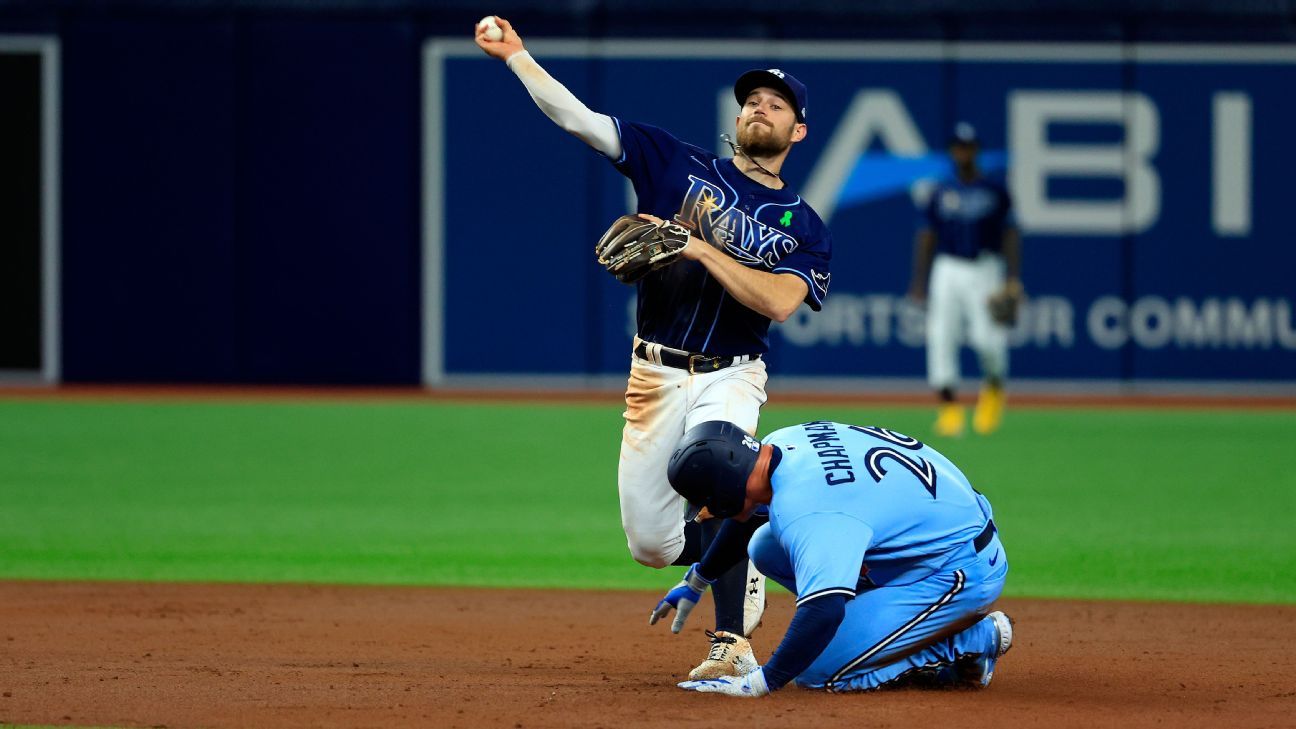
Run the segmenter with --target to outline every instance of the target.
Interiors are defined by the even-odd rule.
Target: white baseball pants
[[[634,560],[657,569],[672,564],[684,549],[684,499],[673,490],[667,478],[667,464],[678,442],[687,429],[708,420],[727,420],[755,435],[761,407],[766,400],[767,371],[762,359],[738,364],[717,371],[695,374],[633,356],[626,394],[626,407],[618,473],[618,484],[623,528]],[[650,358],[657,345],[648,345]]]
[[[1002,257],[992,253],[982,253],[977,259],[971,259],[945,254],[936,254],[932,265],[928,293],[926,330],[928,382],[933,389],[956,388],[960,380],[959,351],[966,331],[966,339],[979,356],[983,376],[1006,378],[1008,365],[1008,328],[996,323],[990,316],[988,299],[1004,285],[1005,269]]]

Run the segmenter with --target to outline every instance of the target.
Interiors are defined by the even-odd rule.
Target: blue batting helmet
[[[724,421],[706,421],[688,430],[681,439],[668,464],[668,479],[674,489],[690,503],[684,519],[691,521],[702,508],[706,507],[713,516],[724,519],[742,512],[745,501],[747,480],[754,467],[762,444],[733,423]]]

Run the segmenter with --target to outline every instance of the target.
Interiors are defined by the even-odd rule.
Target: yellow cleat
[[[938,412],[938,417],[934,425],[934,429],[937,435],[948,437],[957,437],[962,435],[965,427],[965,409],[961,404],[949,403],[941,406]]]
[[[987,435],[996,431],[1000,426],[1002,421],[1005,401],[1003,388],[983,387],[976,406],[973,418],[973,427],[976,433],[983,435]]]

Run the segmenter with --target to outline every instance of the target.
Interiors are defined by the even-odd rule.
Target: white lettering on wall
[[[1212,227],[1217,234],[1223,236],[1248,236],[1251,230],[1252,109],[1250,95],[1240,92],[1221,92],[1213,95]]]
[[[920,156],[927,153],[928,148],[899,94],[889,89],[864,89],[857,92],[818,159],[805,185],[803,197],[825,222],[831,220],[842,188],[848,180],[859,158],[877,138],[891,154],[898,156]]]
[[[1278,349],[1296,351],[1296,331],[1292,315],[1293,305],[1288,299],[1258,298],[1249,302],[1239,298],[1140,297],[1129,304],[1119,297],[1108,295],[1095,299],[1085,314],[1086,333],[1095,346],[1104,350],[1116,350],[1130,343],[1145,350],[1256,349]],[[851,294],[839,292],[830,297],[819,314],[803,306],[784,323],[776,326],[786,343],[798,347],[829,346],[833,347],[878,348],[893,346],[920,348],[925,347],[925,311],[904,297],[890,294]],[[1074,304],[1063,296],[1035,295],[1026,300],[1008,340],[1012,348],[1071,349],[1077,345]]]
[[[1159,216],[1161,199],[1160,177],[1150,161],[1160,147],[1159,113],[1151,100],[1138,92],[1016,91],[1009,95],[1010,186],[1016,201],[1018,219],[1024,231],[1044,233],[1117,235],[1142,232],[1152,226]],[[1111,200],[1060,200],[1048,196],[1048,180],[1055,177],[1114,178],[1124,180],[1124,197]],[[1122,142],[1102,144],[1049,143],[1047,130],[1052,123],[1121,125],[1124,133]]]
[[[1207,298],[1199,301],[1186,297],[1178,297],[1172,301],[1158,296],[1141,297],[1128,306],[1117,296],[1105,296],[1096,300],[1089,310],[1087,321],[1089,336],[1102,349],[1118,349],[1131,340],[1142,349],[1161,349],[1170,346],[1182,350],[1209,349],[1271,349],[1296,350],[1296,332],[1293,328],[1291,302],[1285,299],[1258,298],[1249,303],[1239,298]]]

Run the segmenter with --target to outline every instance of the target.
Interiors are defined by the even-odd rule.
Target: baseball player
[[[777,69],[748,71],[735,82],[737,144],[732,158],[722,158],[658,128],[592,111],[539,65],[507,20],[496,18],[504,37],[491,42],[480,27],[475,41],[488,54],[506,62],[539,107],[555,123],[593,148],[634,184],[639,214],[651,222],[676,224],[690,232],[678,261],[637,280],[637,334],[634,338],[618,473],[622,522],[631,554],[640,563],[657,568],[696,561],[719,526],[684,523],[685,504],[665,478],[667,461],[677,440],[688,428],[706,420],[725,419],[754,434],[766,395],[765,354],[770,320],[785,321],[803,302],[818,311],[829,289],[831,238],[817,214],[784,182],[780,171],[792,146],[806,137],[806,87],[790,74]],[[747,635],[757,626],[764,608],[764,577],[737,562],[730,571],[715,574],[716,629]],[[707,659],[691,675],[708,676],[726,665]]]
[[[703,517],[730,517],[700,563],[660,602],[654,614],[676,608],[683,619],[701,594],[689,577],[708,578],[749,554],[760,570],[796,595],[796,612],[780,645],[766,664],[759,666],[746,639],[723,633],[713,634],[713,654],[732,663],[739,675],[680,683],[687,690],[759,697],[794,681],[804,688],[855,691],[902,686],[989,685],[998,660],[1012,645],[1013,625],[1005,614],[988,610],[1003,589],[1008,565],[988,500],[970,485],[965,475],[941,453],[911,437],[883,428],[819,421],[780,429],[758,443],[733,423],[717,421],[698,424],[683,437],[669,464],[669,480]],[[769,522],[752,529],[748,517],[762,506],[768,506]]]
[[[924,223],[916,235],[911,299],[927,305],[926,335],[928,380],[941,402],[934,431],[941,436],[959,436],[964,430],[966,414],[956,395],[959,378],[959,347],[965,325],[969,342],[978,355],[984,380],[973,417],[974,431],[988,435],[1000,426],[1005,401],[1004,384],[1008,368],[1008,332],[1023,292],[1020,277],[1020,237],[1010,215],[1011,201],[1005,188],[982,177],[977,165],[978,140],[972,125],[959,122],[949,142],[949,153],[955,168],[955,180],[935,186],[926,209]]]

